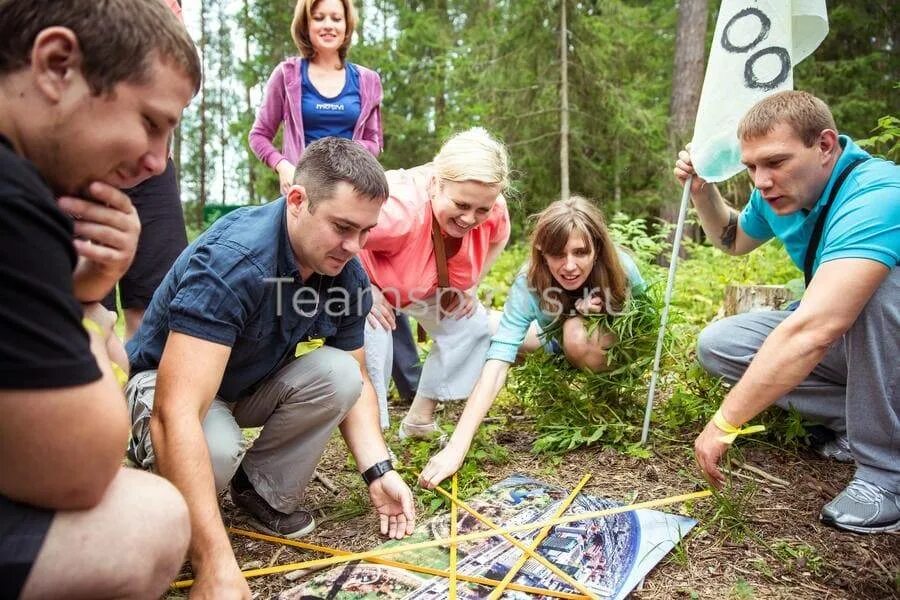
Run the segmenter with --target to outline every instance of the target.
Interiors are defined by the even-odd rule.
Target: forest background
[[[718,7],[714,0],[564,0],[366,0],[356,3],[360,17],[349,59],[380,72],[384,88],[383,113],[385,147],[380,159],[386,170],[427,163],[450,133],[482,124],[508,144],[515,176],[510,210],[520,239],[524,218],[560,196],[561,180],[567,179],[572,192],[597,200],[609,215],[621,211],[633,216],[672,218],[680,196],[670,172],[674,154],[690,137]],[[175,146],[189,226],[196,234],[222,211],[215,206],[264,203],[277,197],[277,177],[251,153],[246,140],[267,79],[278,62],[297,53],[289,33],[295,0],[185,0],[185,17],[203,54],[205,75],[202,92],[187,109]],[[897,86],[900,74],[896,50],[900,5],[892,0],[828,0],[830,31],[820,48],[795,69],[795,88],[809,91],[829,102],[841,131],[859,139],[870,136],[880,117],[899,113]],[[723,185],[726,197],[740,206],[751,187],[743,175]]]
[[[467,498],[513,472],[521,472],[570,487],[584,471],[598,474],[591,493],[620,499],[661,498],[701,485],[691,450],[694,437],[722,400],[723,386],[701,372],[692,351],[700,329],[719,313],[726,284],[789,284],[796,296],[802,293],[802,275],[775,243],[742,258],[727,257],[701,241],[699,228],[690,228],[686,259],[680,265],[649,447],[638,444],[665,274],[657,259],[670,255],[664,223],[674,221],[680,194],[671,173],[674,155],[691,136],[719,3],[714,0],[363,0],[350,60],[380,72],[383,84],[384,151],[379,158],[386,169],[416,166],[429,161],[450,133],[481,124],[507,143],[514,172],[514,189],[508,198],[515,229],[511,244],[484,281],[501,308],[506,288],[527,255],[525,218],[569,190],[596,200],[607,214],[615,240],[632,251],[647,279],[656,282],[648,304],[607,324],[619,334],[617,369],[600,376],[578,372],[538,352],[516,368],[459,472],[461,496]],[[769,411],[759,419],[769,427],[765,435],[737,443],[728,456],[734,477],[723,495],[681,510],[701,523],[649,579],[639,598],[900,598],[900,536],[874,536],[865,542],[817,524],[818,511],[850,478],[853,467],[819,459],[803,446],[804,425],[799,415]],[[295,0],[184,0],[185,19],[204,56],[203,90],[186,111],[175,144],[188,229],[192,239],[229,207],[267,202],[278,197],[278,178],[249,151],[247,139],[267,79],[280,60],[297,54],[289,33]],[[900,62],[897,57],[900,3],[895,0],[828,0],[829,34],[820,47],[794,70],[794,87],[815,93],[831,106],[841,133],[870,140],[869,151],[900,161]],[[311,491],[319,521],[341,520],[342,526],[320,528],[314,541],[353,550],[369,549],[376,526],[356,472],[340,440],[333,440],[319,468],[338,485]],[[387,439],[400,458],[398,468],[410,483],[436,449],[432,441],[398,441],[392,432]],[[240,564],[275,564],[282,550],[234,541]],[[752,188],[746,174],[719,185],[729,202],[741,207]],[[261,578],[250,583],[259,597],[272,597],[293,584],[281,578]],[[416,487],[420,513],[444,509],[442,499]],[[459,406],[442,417],[443,430],[451,431]],[[406,409],[392,405],[395,421]]]

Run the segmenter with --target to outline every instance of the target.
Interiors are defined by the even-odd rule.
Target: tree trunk
[[[436,67],[436,79],[438,83],[434,101],[435,119],[435,131],[440,132],[448,125],[447,112],[447,86],[449,75],[447,62],[450,58],[445,54],[442,41],[441,48],[434,51],[434,59]],[[439,15],[443,31],[452,38],[453,34],[453,28],[450,20],[449,7],[446,0],[438,0],[434,6]]]
[[[233,66],[223,61],[223,46],[231,44],[230,30],[227,26],[225,3],[218,3],[218,32],[217,37],[219,66],[218,73],[219,82],[218,87],[218,101],[217,105],[218,117],[218,132],[220,151],[219,161],[221,172],[221,197],[218,201],[223,205],[227,204],[228,179],[227,160],[229,140],[228,130],[226,124],[226,107],[228,103],[226,95],[226,82],[229,78],[229,70]]]
[[[172,150],[173,154],[173,160],[175,167],[177,185],[180,191],[182,188],[181,181],[182,149],[183,141],[182,124],[180,120],[174,131],[173,140],[173,146]]]
[[[705,46],[708,10],[708,0],[679,0],[679,12],[675,43],[675,52],[670,109],[669,136],[674,149],[679,149],[688,141],[696,116],[705,70]]]
[[[182,149],[182,120],[179,121],[173,133],[172,142],[172,154],[175,171],[176,183],[178,190],[182,189],[181,179]],[[182,7],[182,0],[176,0],[179,7]]]
[[[689,139],[692,132],[703,82],[705,67],[705,45],[708,14],[708,0],[678,0],[678,19],[675,43],[675,52],[670,103],[669,138],[670,156],[674,157]],[[663,221],[673,223],[677,221],[680,205],[678,193],[660,206],[659,215]],[[699,227],[686,226],[684,235],[696,239],[703,235]],[[660,257],[661,262],[667,258]]]
[[[568,94],[568,69],[567,48],[568,44],[567,35],[567,23],[566,0],[561,0],[560,5],[560,66],[561,72],[560,95],[560,179],[561,191],[560,196],[562,200],[567,200],[570,194],[569,173],[569,117]]]
[[[249,204],[254,205],[258,203],[256,192],[256,170],[255,165],[258,159],[250,148],[249,144],[245,139],[244,143],[247,153],[248,176],[247,179],[247,200]],[[245,105],[247,114],[252,122],[254,117],[254,111],[251,100],[251,85],[249,81],[245,81],[244,86]],[[249,37],[245,32],[244,39],[245,43],[244,47],[245,55],[245,59],[248,65],[251,60]],[[249,11],[249,0],[243,0],[243,12],[245,23],[249,21],[250,16]]]
[[[207,192],[206,188],[207,162],[206,150],[207,146],[207,118],[206,111],[207,107],[206,96],[206,76],[201,84],[199,114],[200,119],[199,136],[199,161],[198,192],[195,220],[198,229],[202,229],[204,221],[204,209]],[[204,72],[207,72],[208,61],[207,54],[206,4],[205,0],[201,0],[199,8],[200,12],[200,51],[204,64]]]
[[[620,138],[616,136],[613,143],[614,153],[613,159],[614,177],[613,183],[614,197],[614,206],[616,212],[621,210],[622,187],[621,182],[622,165],[621,154],[621,145]]]
[[[730,284],[725,288],[724,299],[724,317],[749,312],[780,310],[788,302],[792,300],[792,293],[787,287],[780,285],[744,285]]]

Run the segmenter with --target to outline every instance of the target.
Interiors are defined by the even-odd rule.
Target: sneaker
[[[822,509],[819,519],[825,524],[840,529],[858,533],[878,533],[900,531],[900,495],[855,477],[846,488]]]
[[[816,453],[827,459],[832,459],[842,463],[850,463],[854,462],[854,458],[850,449],[849,440],[845,433],[838,433],[830,440],[814,444],[813,448]]]
[[[436,438],[441,448],[447,443],[447,436],[438,425],[436,420],[425,424],[416,424],[401,420],[398,432],[398,436],[401,441],[411,438],[426,439]]]
[[[301,509],[289,514],[283,513],[272,508],[255,490],[246,478],[239,466],[239,471],[232,480],[230,487],[231,501],[250,516],[249,523],[259,530],[272,535],[293,539],[298,538],[311,532],[315,529],[316,524],[312,514],[308,511]]]

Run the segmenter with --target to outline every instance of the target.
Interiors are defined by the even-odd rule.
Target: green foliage
[[[880,0],[828,0],[829,34],[812,55],[796,66],[794,73],[795,89],[809,91],[826,101],[832,110],[839,130],[856,138],[864,137],[879,117],[896,111],[896,91],[893,86],[900,78],[900,63],[897,59],[898,19],[897,4]]]
[[[504,446],[495,442],[495,437],[499,427],[495,425],[483,425],[476,433],[464,462],[457,474],[458,480],[459,497],[464,498],[478,494],[493,483],[483,469],[486,464],[504,464],[508,459],[508,452]],[[400,461],[395,465],[407,481],[415,481],[431,457],[440,449],[436,438],[427,440],[408,438],[401,443],[398,455]],[[449,500],[440,495],[417,486],[413,487],[421,504],[432,514],[441,510],[447,510],[450,506]],[[450,491],[450,483],[449,479],[441,485],[446,491]],[[443,425],[444,432],[449,434],[452,429],[452,425]]]
[[[379,158],[386,168],[408,167],[429,161],[449,133],[476,125],[485,125],[509,145],[517,190],[510,204],[515,231],[521,231],[526,217],[559,196],[560,162],[560,3],[535,0],[379,0],[358,4],[360,19],[349,60],[373,68],[382,75],[385,149]],[[569,157],[571,190],[599,200],[610,215],[617,211],[648,215],[671,201],[671,153],[667,147],[667,126],[678,3],[667,0],[568,2],[568,36]],[[204,50],[205,88],[184,113],[182,133],[182,186],[184,199],[214,203],[258,203],[278,196],[277,177],[248,150],[246,138],[268,78],[279,61],[298,54],[290,35],[293,2],[256,0],[200,2],[205,19],[199,32],[196,12],[186,11],[191,31]],[[894,112],[898,78],[896,10],[882,0],[828,0],[830,33],[818,50],[795,68],[795,88],[814,92],[830,103],[841,131],[864,138],[880,116]],[[740,201],[746,197],[746,179],[736,178],[722,186],[726,196]],[[716,23],[713,17],[707,25],[710,35]]]
[[[815,547],[805,543],[799,542],[793,542],[789,540],[780,539],[775,541],[768,547],[772,554],[789,568],[801,571],[808,571],[817,576],[821,576],[824,572],[826,568],[826,564],[820,553]]]
[[[710,419],[724,398],[726,390],[721,380],[708,374],[693,357],[690,351],[682,351],[677,354],[687,359],[672,361],[671,394],[657,409],[656,426],[671,431],[678,431],[688,428],[693,430],[697,428],[698,423],[705,423]]]
[[[711,514],[707,515],[701,519],[705,527],[715,531],[723,537],[733,542],[741,542],[748,538],[759,541],[758,536],[745,516],[748,513],[757,490],[756,484],[748,483],[741,486],[729,486],[720,491],[713,493],[713,501],[709,507]]]
[[[638,264],[651,265],[658,257],[663,255],[669,248],[668,236],[672,226],[668,223],[654,230],[645,218],[633,218],[621,212],[616,212],[609,223],[608,228],[613,239],[616,243],[630,251]]]
[[[563,452],[579,447],[598,443],[642,454],[647,452],[634,445],[643,410],[649,371],[654,356],[662,309],[661,284],[648,286],[647,292],[631,298],[622,313],[614,316],[606,314],[585,316],[585,325],[589,333],[601,329],[612,333],[617,340],[607,353],[610,370],[599,373],[575,370],[563,356],[552,356],[539,352],[527,358],[525,364],[515,370],[510,385],[511,390],[535,417],[538,437],[534,444],[535,452]],[[545,332],[547,336],[559,338],[560,325]],[[664,348],[670,348],[671,337],[667,336]]]
[[[730,596],[736,600],[752,600],[755,596],[755,592],[753,587],[744,579],[738,579],[732,588]]]
[[[871,132],[876,134],[868,138],[857,140],[857,143],[864,148],[868,148],[871,153],[881,156],[896,163],[900,162],[900,118],[892,116],[883,116],[878,121],[878,126]],[[900,84],[896,87],[900,88]]]
[[[529,257],[530,249],[527,244],[514,244],[507,247],[494,264],[482,281],[478,291],[479,297],[486,306],[497,310],[502,310],[506,300],[509,289],[518,273]]]
[[[781,243],[776,240],[765,244],[749,254],[736,257],[727,255],[711,246],[684,240],[689,259],[680,262],[673,294],[673,305],[683,311],[687,322],[696,327],[704,325],[713,319],[722,304],[725,287],[729,284],[785,284],[797,279],[802,280],[802,274],[790,260]]]

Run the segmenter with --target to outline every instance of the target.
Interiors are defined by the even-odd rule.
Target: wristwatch
[[[367,485],[369,485],[376,480],[388,472],[394,470],[392,463],[389,459],[376,463],[361,473],[362,478]]]

